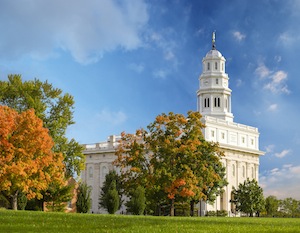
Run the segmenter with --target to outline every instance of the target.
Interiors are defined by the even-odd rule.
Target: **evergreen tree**
[[[114,213],[120,208],[122,203],[121,196],[121,185],[118,176],[115,171],[111,171],[106,175],[105,180],[101,189],[99,197],[99,208],[103,208],[109,212],[110,214],[110,211],[115,204],[118,203],[117,210],[112,213]],[[112,197],[114,201],[114,203],[113,204],[111,199]],[[117,197],[116,199],[115,193],[117,193]]]
[[[135,215],[142,215],[145,209],[146,205],[145,189],[141,186],[138,186],[134,191],[133,189],[130,200],[126,203],[127,211]]]
[[[116,188],[116,182],[117,181],[113,180],[110,185],[106,197],[106,207],[109,214],[114,214],[119,208],[119,196],[118,192]]]
[[[262,189],[254,178],[251,182],[248,178],[243,184],[241,182],[239,185],[237,190],[234,186],[232,193],[233,191],[233,199],[230,201],[235,204],[237,212],[238,211],[240,211],[250,215],[252,218],[254,213],[258,213],[264,209],[265,202]]]
[[[87,184],[85,183],[80,183],[78,188],[77,191],[77,199],[76,204],[77,212],[80,213],[85,213],[89,212],[89,211],[91,207],[91,196],[90,198],[91,192],[91,187],[87,186]]]

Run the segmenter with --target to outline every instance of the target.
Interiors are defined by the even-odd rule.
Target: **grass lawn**
[[[104,215],[90,214],[76,214],[54,213],[35,212],[23,211],[16,211],[0,210],[0,232],[6,233],[11,232],[53,232],[57,233],[80,232],[86,233],[91,232],[139,232],[143,233],[152,232],[180,233],[189,232],[228,232],[232,233],[243,232],[300,232],[300,219],[284,218],[248,218],[208,217],[163,217],[141,216]]]

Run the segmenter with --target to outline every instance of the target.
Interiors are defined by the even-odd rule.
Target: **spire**
[[[212,34],[212,50],[216,50],[215,37],[215,30]]]

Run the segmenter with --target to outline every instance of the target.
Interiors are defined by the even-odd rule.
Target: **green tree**
[[[77,190],[77,199],[76,203],[77,213],[85,213],[89,212],[89,211],[91,207],[91,187],[87,186],[87,184],[85,183],[80,183]]]
[[[262,189],[258,184],[256,180],[251,180],[251,182],[248,178],[244,183],[240,183],[237,189],[233,186],[233,199],[230,201],[235,204],[237,212],[238,211],[240,211],[250,215],[250,217],[253,217],[253,214],[258,212],[258,213],[264,209],[265,202]]]
[[[138,186],[136,189],[131,192],[130,200],[126,203],[127,211],[135,215],[142,215],[145,209],[146,205],[145,189],[141,186]]]
[[[99,197],[99,208],[103,208],[109,212],[110,214],[110,210],[112,210],[115,208],[111,206],[113,206],[117,203],[118,203],[118,207],[116,211],[112,213],[114,213],[120,208],[122,203],[121,196],[122,196],[121,191],[121,186],[120,181],[118,176],[114,170],[112,170],[106,175],[105,180],[101,189]],[[115,186],[116,191],[118,199],[115,203],[112,203],[111,196],[112,195],[114,199],[116,198],[115,195],[115,191],[110,190]]]
[[[219,150],[218,144],[207,142],[204,139],[202,132],[204,126],[200,120],[201,116],[200,113],[189,111],[187,117],[181,114],[168,113],[157,116],[154,122],[148,125],[147,130],[141,129],[136,131],[135,135],[122,133],[122,138],[118,149],[116,153],[117,157],[114,163],[120,168],[122,183],[127,194],[138,185],[145,186],[147,202],[151,204],[155,203],[162,204],[169,201],[171,206],[169,215],[174,216],[174,209],[175,199],[187,201],[212,199],[217,191],[221,190],[226,183],[224,170],[219,158],[223,155]]]
[[[61,186],[56,183],[51,183],[47,190],[44,192],[43,197],[43,201],[46,202],[46,206],[48,210],[55,212],[62,212],[64,211],[66,207],[66,203],[69,202],[72,198],[72,191],[75,187],[71,185],[67,185]]]
[[[265,209],[266,211],[268,216],[273,216],[277,213],[279,205],[279,201],[276,197],[271,195],[272,196],[268,196],[265,200]]]
[[[300,202],[292,198],[286,198],[282,200],[281,204],[284,212],[288,214],[289,217],[295,217],[299,215],[300,213]]]
[[[115,213],[119,208],[120,205],[119,200],[119,196],[118,192],[116,188],[116,182],[114,179],[110,184],[108,191],[106,195],[106,201],[107,205],[106,207],[109,214],[115,214]]]
[[[22,81],[21,75],[8,75],[8,81],[0,81],[0,103],[14,109],[20,113],[32,108],[35,110],[35,114],[44,122],[43,126],[49,129],[49,133],[54,142],[54,152],[58,152],[63,154],[66,174],[66,177],[68,177],[81,174],[79,173],[84,167],[84,156],[82,152],[83,148],[73,139],[69,140],[66,136],[66,131],[68,126],[74,124],[73,117],[74,101],[72,96],[68,94],[63,94],[62,90],[54,87],[46,81],[47,82],[42,82],[37,79],[30,81]]]

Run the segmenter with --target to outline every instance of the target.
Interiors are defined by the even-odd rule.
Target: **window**
[[[208,61],[207,66],[207,70],[210,70],[210,63]]]
[[[221,68],[223,72],[224,68],[224,63],[220,63],[222,64],[222,68]]]
[[[218,97],[214,99],[214,106],[216,107],[220,107],[220,98]]]
[[[218,66],[216,61],[215,64],[215,70],[217,70]]]
[[[224,139],[225,139],[225,133],[223,131],[221,134],[221,138]]]
[[[91,167],[89,167],[89,178],[92,178],[93,176],[93,168]]]
[[[245,138],[243,136],[242,138],[242,142],[244,145],[245,141]]]
[[[219,84],[218,79],[217,77],[216,82],[216,84]]]
[[[211,133],[211,137],[215,137],[215,131],[212,130]]]
[[[204,107],[207,108],[209,107],[210,103],[209,98],[205,98],[204,101]]]
[[[255,140],[251,139],[251,145],[254,145],[254,141]]]
[[[232,168],[232,175],[235,176],[235,165],[233,163]]]
[[[252,166],[251,171],[252,178],[254,178],[254,170]]]

